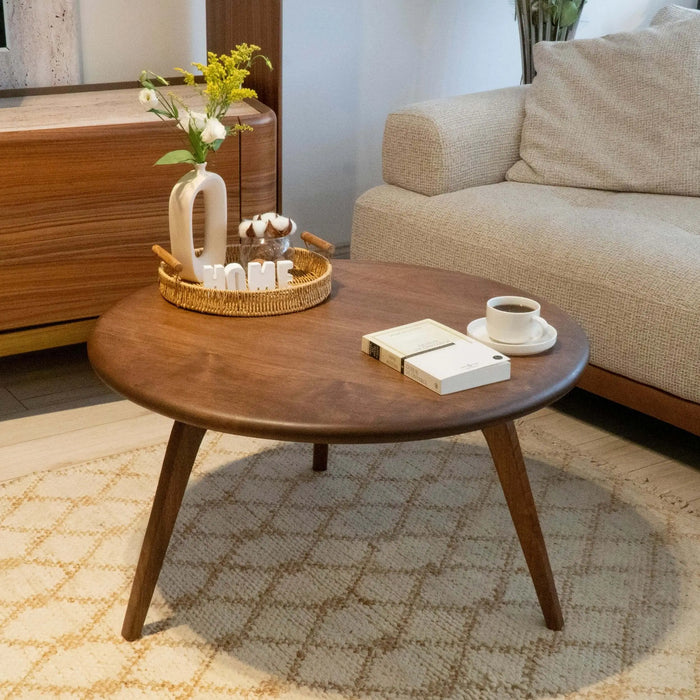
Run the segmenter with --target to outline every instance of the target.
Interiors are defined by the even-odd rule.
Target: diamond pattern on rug
[[[312,473],[310,447],[208,433],[200,450],[141,639],[127,644],[119,633],[164,449],[161,444],[53,472],[38,473],[0,484],[0,693],[3,697],[162,698],[496,698],[521,697],[604,698],[698,697],[700,605],[699,519],[678,512],[612,476],[576,448],[545,441],[524,423],[519,430],[567,625],[561,632],[547,631],[488,452],[480,435],[385,446],[331,446],[329,472]]]

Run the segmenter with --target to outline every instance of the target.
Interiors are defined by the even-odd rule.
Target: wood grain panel
[[[639,383],[622,376],[589,364],[578,382],[580,388],[668,423],[696,435],[700,435],[700,405],[673,395],[648,385]]]
[[[261,53],[269,58],[274,66],[272,72],[261,62],[255,63],[245,85],[256,90],[259,99],[276,113],[279,119],[281,114],[282,50],[281,27],[282,17],[281,0],[206,0],[207,24],[207,50],[219,53],[227,53],[239,43],[255,44],[261,47]]]
[[[155,242],[169,249],[168,202],[172,186],[190,168],[184,165],[153,166],[163,153],[183,146],[180,134],[144,113],[144,122],[16,131],[0,130],[0,152],[8,165],[0,176],[0,321],[0,331],[98,316],[121,297],[156,278],[157,263],[150,249]],[[240,184],[242,142],[250,161],[244,172],[254,180],[249,189],[251,201],[272,210],[276,196],[275,172],[268,171],[275,158],[275,121],[273,112],[257,101],[252,116],[229,117],[228,122],[253,120],[256,131],[231,139],[210,159],[209,169],[220,174],[227,184],[230,231],[239,223],[241,211]],[[201,229],[201,202],[196,207],[195,230]],[[270,154],[260,154],[258,149],[269,149]]]
[[[185,166],[159,167],[152,165],[161,154],[181,146],[177,133],[157,123],[137,125],[32,131],[15,134],[0,134],[0,152],[14,165],[13,178],[0,189],[0,208],[6,213],[0,226],[2,253],[0,260],[0,329],[23,327],[98,315],[123,295],[155,278],[156,265],[149,247],[155,242],[169,247],[168,202],[171,186],[189,169]],[[229,215],[233,221],[239,216],[238,170],[240,153],[236,146],[218,154],[216,168],[229,184]]]
[[[0,332],[0,358],[40,350],[82,343],[87,340],[95,325],[97,319],[90,319],[46,326],[42,326],[14,332]]]
[[[264,111],[264,105],[256,100],[247,101],[259,107],[259,115],[245,119],[246,123],[253,127],[253,132],[243,132],[240,137],[240,206],[241,218],[269,211],[277,211],[277,172],[276,141],[277,127],[275,115],[271,110]]]
[[[282,52],[282,0],[206,0],[207,23],[207,49],[219,53],[227,53],[239,43],[255,44],[261,47],[261,52],[271,60],[273,67],[271,72],[261,61],[255,64],[245,85],[256,90],[260,101],[271,108],[277,117],[277,203],[273,210],[282,211],[282,156],[282,79],[283,75]]]

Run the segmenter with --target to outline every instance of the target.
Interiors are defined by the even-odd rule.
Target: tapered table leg
[[[327,471],[328,453],[329,448],[328,444],[316,443],[318,444],[314,444],[312,467],[313,471]]]
[[[500,481],[545,620],[546,626],[553,630],[560,630],[563,626],[563,618],[547,552],[515,427],[512,420],[500,425],[483,429]]]
[[[166,450],[149,520],[143,542],[122,629],[122,636],[128,641],[133,641],[141,636],[143,626],[184,494],[198,450],[206,430],[175,421]]]

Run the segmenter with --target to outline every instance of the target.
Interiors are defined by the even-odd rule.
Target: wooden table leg
[[[327,471],[328,453],[329,448],[328,444],[314,444],[312,465],[313,471]]]
[[[520,446],[515,427],[512,420],[500,425],[483,429],[500,481],[545,620],[546,626],[553,630],[560,630],[563,626],[563,618],[551,568]]]
[[[198,450],[206,430],[175,421],[166,450],[160,475],[132,586],[121,634],[128,641],[137,640],[141,635],[143,626],[184,494]]]

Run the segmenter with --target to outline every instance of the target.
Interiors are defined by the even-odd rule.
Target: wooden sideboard
[[[0,99],[0,151],[4,165],[0,179],[0,356],[82,341],[88,336],[96,317],[124,295],[157,279],[157,261],[150,249],[155,242],[169,250],[168,201],[173,184],[190,168],[185,165],[153,166],[163,153],[186,146],[181,132],[144,110],[137,101],[137,88]],[[254,130],[229,139],[209,158],[208,169],[221,174],[227,185],[229,230],[233,236],[242,217],[275,209],[277,198],[276,153],[276,116],[272,110],[254,99],[232,106],[226,121],[250,124]],[[195,212],[195,232],[202,220],[200,197]],[[172,90],[185,93],[191,89],[180,85]]]

